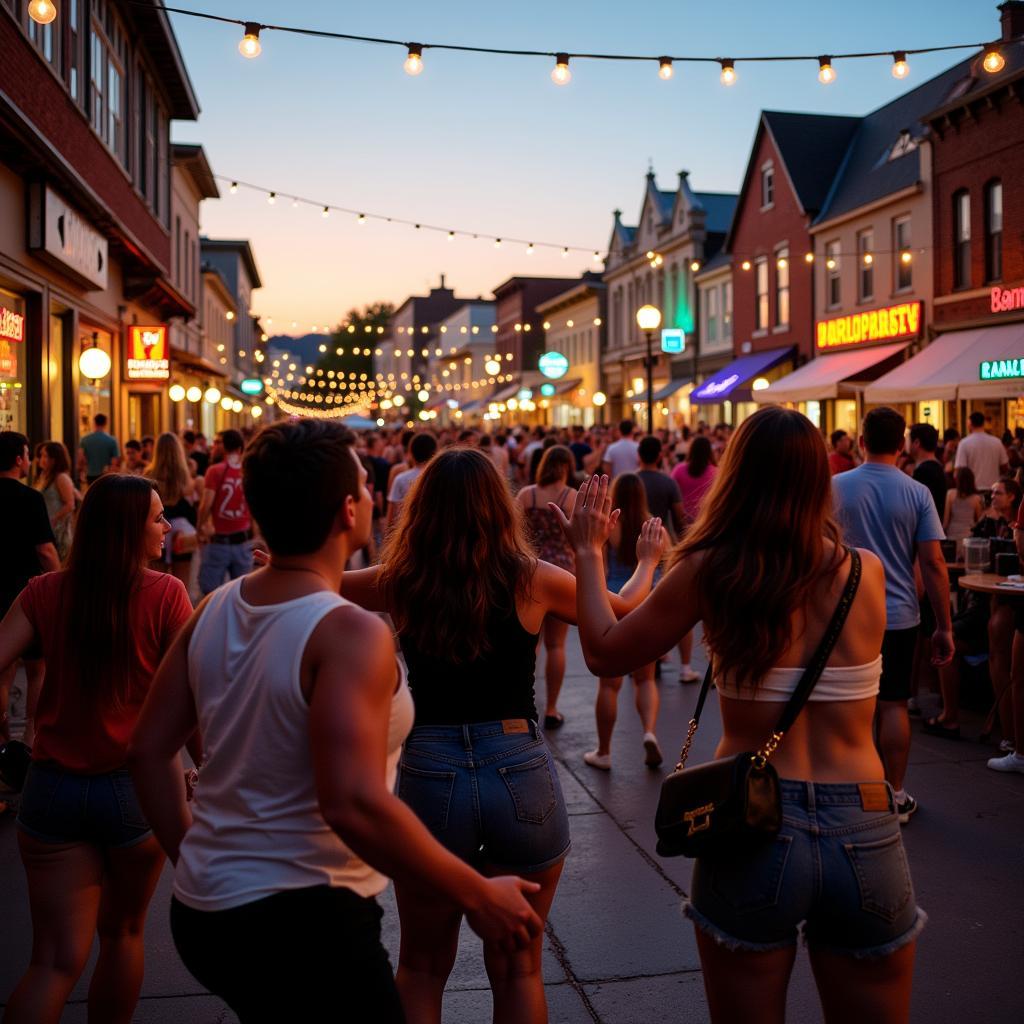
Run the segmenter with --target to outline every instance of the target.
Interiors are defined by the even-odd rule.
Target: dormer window
[[[888,159],[891,162],[909,154],[918,148],[918,141],[913,138],[909,130],[905,129],[900,132],[899,137],[892,147],[889,154]]]
[[[774,204],[774,164],[770,161],[761,166],[761,209],[764,210],[772,208]]]

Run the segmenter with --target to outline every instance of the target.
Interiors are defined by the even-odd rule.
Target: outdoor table
[[[1024,579],[1017,581],[1012,581],[1007,577],[991,573],[982,573],[978,574],[967,574],[961,577],[958,582],[959,588],[1007,597],[1024,597]]]

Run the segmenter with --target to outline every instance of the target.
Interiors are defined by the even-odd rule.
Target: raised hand
[[[663,558],[669,543],[669,536],[663,525],[661,517],[653,517],[644,522],[637,540],[636,551],[638,562],[649,562],[658,563]]]
[[[549,507],[558,517],[566,537],[574,551],[581,552],[590,549],[601,550],[606,542],[612,527],[618,519],[619,510],[611,510],[610,488],[608,475],[594,475],[584,481],[578,492],[571,517],[567,517],[557,504],[549,502]]]

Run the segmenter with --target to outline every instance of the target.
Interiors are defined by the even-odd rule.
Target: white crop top
[[[878,694],[882,663],[882,658],[880,654],[874,661],[865,664],[850,666],[826,666],[808,698],[808,702],[845,701],[873,698]],[[790,699],[805,671],[804,667],[777,667],[770,670],[755,690],[747,686],[740,688],[724,681],[715,680],[720,694],[734,699],[784,703]]]

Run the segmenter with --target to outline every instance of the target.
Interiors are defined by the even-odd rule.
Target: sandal
[[[543,727],[546,731],[553,731],[563,727],[565,720],[561,714],[553,714],[544,716]]]
[[[959,725],[952,727],[946,727],[938,717],[933,718],[922,721],[922,730],[929,735],[938,736],[952,740],[961,740],[961,733]]]

